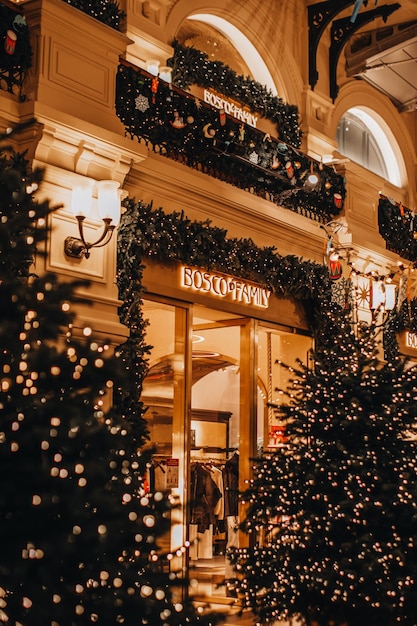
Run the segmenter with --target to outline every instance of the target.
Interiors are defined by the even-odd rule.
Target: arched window
[[[355,106],[347,111],[340,120],[337,130],[338,151],[350,159],[380,176],[400,188],[403,182],[398,156],[399,150],[393,136],[390,136],[390,132],[382,120],[377,120],[375,112],[367,112],[365,108]]]

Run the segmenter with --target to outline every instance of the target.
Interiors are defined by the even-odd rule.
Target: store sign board
[[[415,358],[417,355],[417,333],[412,332],[408,330],[406,330],[398,335],[398,340],[400,349],[402,353]]]
[[[258,120],[258,116],[254,115],[249,111],[242,108],[230,99],[221,96],[208,89],[204,89],[204,102],[220,110],[223,110],[227,114],[244,123],[256,128]]]
[[[166,458],[166,488],[177,488],[179,485],[179,458]]]
[[[198,269],[187,266],[180,266],[180,282],[181,288],[222,299],[253,307],[268,308],[271,292],[263,287],[255,283],[216,272],[211,272]]]
[[[405,335],[406,339],[406,346],[413,349],[417,351],[417,334],[409,331],[406,331]]]

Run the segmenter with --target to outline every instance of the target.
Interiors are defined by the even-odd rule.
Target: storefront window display
[[[185,569],[190,578],[190,592],[196,599],[213,598],[226,602],[233,598],[235,573],[227,555],[228,548],[241,545],[247,539],[238,531],[243,512],[238,496],[251,472],[252,459],[261,452],[280,445],[285,435],[285,416],[282,409],[283,396],[277,389],[284,389],[288,383],[289,370],[279,366],[278,361],[291,365],[299,358],[304,362],[311,347],[311,338],[290,328],[259,322],[256,318],[200,304],[148,299],[143,302],[143,313],[148,322],[146,329],[147,342],[152,346],[149,361],[149,370],[143,386],[142,399],[147,408],[146,415],[155,452],[152,473],[154,487],[168,492],[180,505],[173,513],[170,537],[166,537],[166,549],[172,551],[186,543],[189,547],[179,567]]]

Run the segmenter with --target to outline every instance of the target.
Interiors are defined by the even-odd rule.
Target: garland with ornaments
[[[25,71],[31,67],[32,61],[32,53],[27,22],[22,12],[0,2],[0,88],[12,93],[16,93],[20,96]]]
[[[174,55],[166,62],[173,70],[173,82],[179,87],[185,90],[194,84],[199,86],[212,88],[224,95],[230,94],[242,104],[248,106],[251,111],[271,121],[276,125],[278,137],[287,143],[295,147],[301,147],[302,132],[299,123],[298,107],[287,104],[279,96],[275,96],[266,86],[251,79],[237,74],[228,66],[220,61],[210,61],[207,54],[191,47],[181,45],[176,39],[173,43]]]
[[[142,317],[140,303],[145,291],[142,284],[143,269],[147,259],[167,264],[179,262],[209,271],[213,270],[255,282],[271,291],[276,297],[293,299],[303,304],[312,333],[321,333],[320,310],[324,310],[329,302],[343,310],[349,309],[355,321],[358,307],[371,306],[372,289],[379,288],[383,295],[397,273],[380,276],[372,272],[362,273],[355,269],[352,264],[344,262],[350,274],[345,277],[341,271],[336,280],[326,262],[322,265],[293,255],[281,256],[273,246],[260,248],[249,238],[228,238],[226,229],[212,225],[211,220],[199,221],[190,220],[183,212],[166,213],[162,208],[154,209],[151,205],[129,198],[124,201],[125,210],[118,231],[117,283],[122,304],[119,311],[121,320],[130,329],[132,338],[132,358],[139,359],[137,369],[144,378],[146,371],[146,356],[149,351],[145,338],[146,321]],[[384,321],[384,347],[391,355],[398,352],[397,334],[406,329],[417,332],[417,301],[410,292],[410,276],[405,267],[399,266],[399,282],[395,305],[386,315]]]
[[[378,219],[379,233],[385,240],[387,249],[414,263],[417,261],[417,221],[415,218],[415,212],[403,206],[401,202],[397,202],[392,199],[382,195],[381,194],[378,205]]]
[[[80,10],[104,24],[116,30],[120,31],[126,15],[124,11],[120,9],[119,4],[114,0],[63,0],[68,4]]]
[[[156,153],[173,160],[307,217],[325,223],[342,211],[346,191],[344,178],[336,173],[334,169],[314,160],[284,141],[275,139],[268,133],[261,131],[222,109],[203,101],[199,98],[125,61],[120,61],[116,84],[116,112],[125,127],[126,134],[143,142]]]

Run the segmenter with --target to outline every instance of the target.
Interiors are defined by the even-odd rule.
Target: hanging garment
[[[217,504],[222,495],[208,470],[198,463],[194,463],[191,467],[191,516],[190,523],[197,525],[198,532],[203,533],[210,528],[210,525],[215,523],[216,520],[214,511]]]
[[[239,483],[239,457],[236,452],[226,463],[223,470],[224,501],[224,517],[233,516],[237,516],[239,512],[238,509],[238,497],[239,493],[238,489]]]

